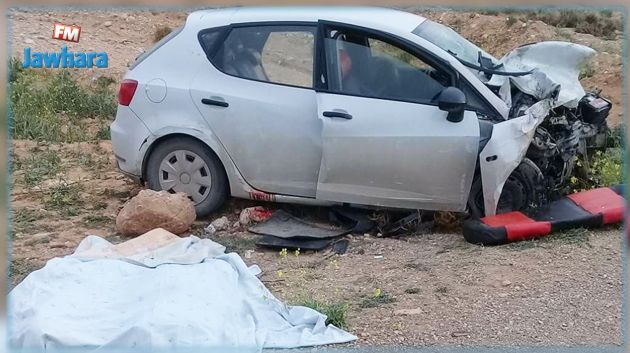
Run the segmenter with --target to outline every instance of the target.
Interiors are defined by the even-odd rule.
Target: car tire
[[[526,211],[540,206],[545,201],[543,183],[543,177],[541,171],[531,160],[524,158],[517,168],[510,175],[504,185],[497,207],[497,214],[513,211]],[[474,180],[469,197],[468,205],[470,217],[477,219],[485,216],[485,210],[481,178],[479,177]]]
[[[174,137],[160,142],[152,151],[147,161],[146,172],[146,180],[148,187],[156,191],[165,190],[172,192],[186,192],[195,204],[196,213],[198,217],[206,216],[219,209],[225,202],[229,194],[227,177],[222,164],[216,155],[204,144],[191,138]]]

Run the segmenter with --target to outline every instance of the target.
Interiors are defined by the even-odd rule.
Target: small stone
[[[254,250],[246,250],[244,255],[246,259],[248,259],[252,258],[252,257],[255,252]]]
[[[508,293],[500,293],[497,295],[501,298],[505,298],[508,297]]]
[[[46,233],[38,233],[27,237],[29,238],[24,242],[24,245],[31,246],[37,244],[45,243],[49,243],[52,233],[48,232],[44,232]]]
[[[106,27],[108,27],[112,26],[112,22],[111,21],[107,21],[102,24]]]
[[[503,282],[502,280],[502,286],[506,287],[511,285],[512,283],[512,282],[508,280],[504,280]]]
[[[24,41],[25,44],[30,44],[28,45],[34,44],[34,40],[30,39],[31,38],[26,38]]]
[[[420,308],[415,308],[413,309],[403,309],[395,310],[394,313],[396,315],[408,316],[411,315],[420,315],[424,313],[422,309]]]
[[[215,231],[221,231],[229,229],[230,223],[229,219],[225,216],[219,218],[214,220],[210,225],[214,227]]]

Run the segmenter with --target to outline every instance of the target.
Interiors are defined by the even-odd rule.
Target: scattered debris
[[[414,211],[410,213],[390,212],[377,216],[378,222],[378,232],[377,237],[401,235],[402,233],[419,232],[426,232],[432,230],[435,224],[432,216],[432,212]]]
[[[118,232],[124,235],[139,235],[156,228],[163,228],[175,234],[180,234],[188,230],[196,218],[195,208],[192,202],[185,193],[178,193],[172,194],[166,191],[155,191],[146,189],[141,191],[134,197],[126,202],[116,218],[116,228]]]
[[[264,247],[294,249],[309,250],[316,251],[321,250],[327,247],[332,243],[331,239],[288,238],[282,238],[269,235],[261,235],[256,242],[256,245]]]
[[[354,223],[353,228],[349,231],[354,234],[358,234],[365,233],[371,231],[375,227],[375,223],[366,213],[354,208],[342,207],[344,208],[332,208],[330,214],[332,220],[343,224],[348,223]]]
[[[314,225],[296,217],[283,210],[278,210],[269,218],[266,221],[249,228],[249,231],[256,234],[269,235],[281,238],[295,238],[297,237],[315,239],[324,239],[337,237],[348,233],[351,229],[347,228],[334,227],[324,228],[319,225]]]
[[[215,228],[212,224],[210,224],[204,228],[205,234],[209,236],[213,235],[215,234],[217,230]]]
[[[206,234],[211,235],[215,234],[216,232],[221,231],[228,230],[230,225],[230,223],[229,219],[225,216],[224,216],[217,219],[216,219],[212,222],[208,226],[204,228]]]
[[[272,216],[274,212],[270,210],[266,210],[263,206],[256,206],[255,207],[251,207],[243,209],[240,213],[239,218],[239,223],[244,226],[246,226],[253,222],[261,222],[266,220]]]
[[[615,185],[574,193],[550,203],[546,206],[531,210],[521,211],[515,211],[477,219],[471,219],[464,222],[463,233],[465,239],[470,243],[485,245],[501,245],[506,243],[532,239],[549,235],[555,232],[564,231],[577,228],[594,228],[623,221],[625,210],[624,185]]]
[[[345,254],[348,248],[349,244],[349,240],[347,239],[340,239],[342,240],[335,241],[332,245],[332,251],[337,254],[341,255]]]

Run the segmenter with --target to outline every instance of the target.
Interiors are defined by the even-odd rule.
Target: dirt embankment
[[[24,48],[29,46],[32,50],[51,51],[59,50],[61,41],[51,39],[52,25],[56,22],[67,24],[74,23],[82,27],[81,39],[79,43],[66,43],[70,51],[106,51],[109,56],[109,69],[75,70],[80,77],[89,80],[105,75],[110,76],[117,81],[121,79],[129,65],[144,51],[152,46],[155,31],[162,26],[174,28],[183,24],[188,13],[183,12],[129,11],[114,12],[54,12],[18,12],[10,16],[12,27],[12,51],[14,56],[22,58]],[[534,42],[549,40],[570,41],[588,46],[598,51],[582,80],[583,86],[588,90],[602,90],[602,95],[612,100],[614,106],[609,119],[612,126],[622,122],[622,82],[623,76],[622,49],[623,37],[612,40],[576,32],[570,28],[557,28],[536,20],[508,20],[509,14],[487,15],[477,13],[449,11],[445,12],[425,11],[420,14],[433,20],[448,25],[470,40],[496,57],[500,57],[518,46]]]
[[[613,105],[608,121],[613,126],[623,122],[623,114],[624,110],[622,92],[622,88],[624,76],[623,69],[623,37],[613,40],[596,37],[590,34],[578,33],[572,28],[559,28],[548,25],[538,20],[507,20],[511,15],[486,15],[469,12],[423,12],[422,15],[437,22],[442,23],[451,27],[466,38],[496,57],[500,58],[516,47],[526,44],[544,41],[565,41],[584,45],[592,48],[598,52],[588,65],[584,67],[581,83],[586,90],[596,91],[601,90],[601,94],[612,101]]]

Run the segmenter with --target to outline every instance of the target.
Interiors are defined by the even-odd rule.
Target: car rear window
[[[133,64],[131,65],[130,70],[132,70],[139,64],[154,52],[166,43],[176,36],[183,30],[183,26],[178,27],[173,30],[154,45],[152,48],[138,56]]]
[[[206,53],[212,54],[209,58],[215,67],[226,74],[240,78],[305,88],[313,88],[313,79],[316,27],[312,25],[257,25],[255,26],[244,26],[231,29],[226,38],[217,46],[216,51],[206,49]],[[204,47],[202,36],[200,34],[200,41]]]

